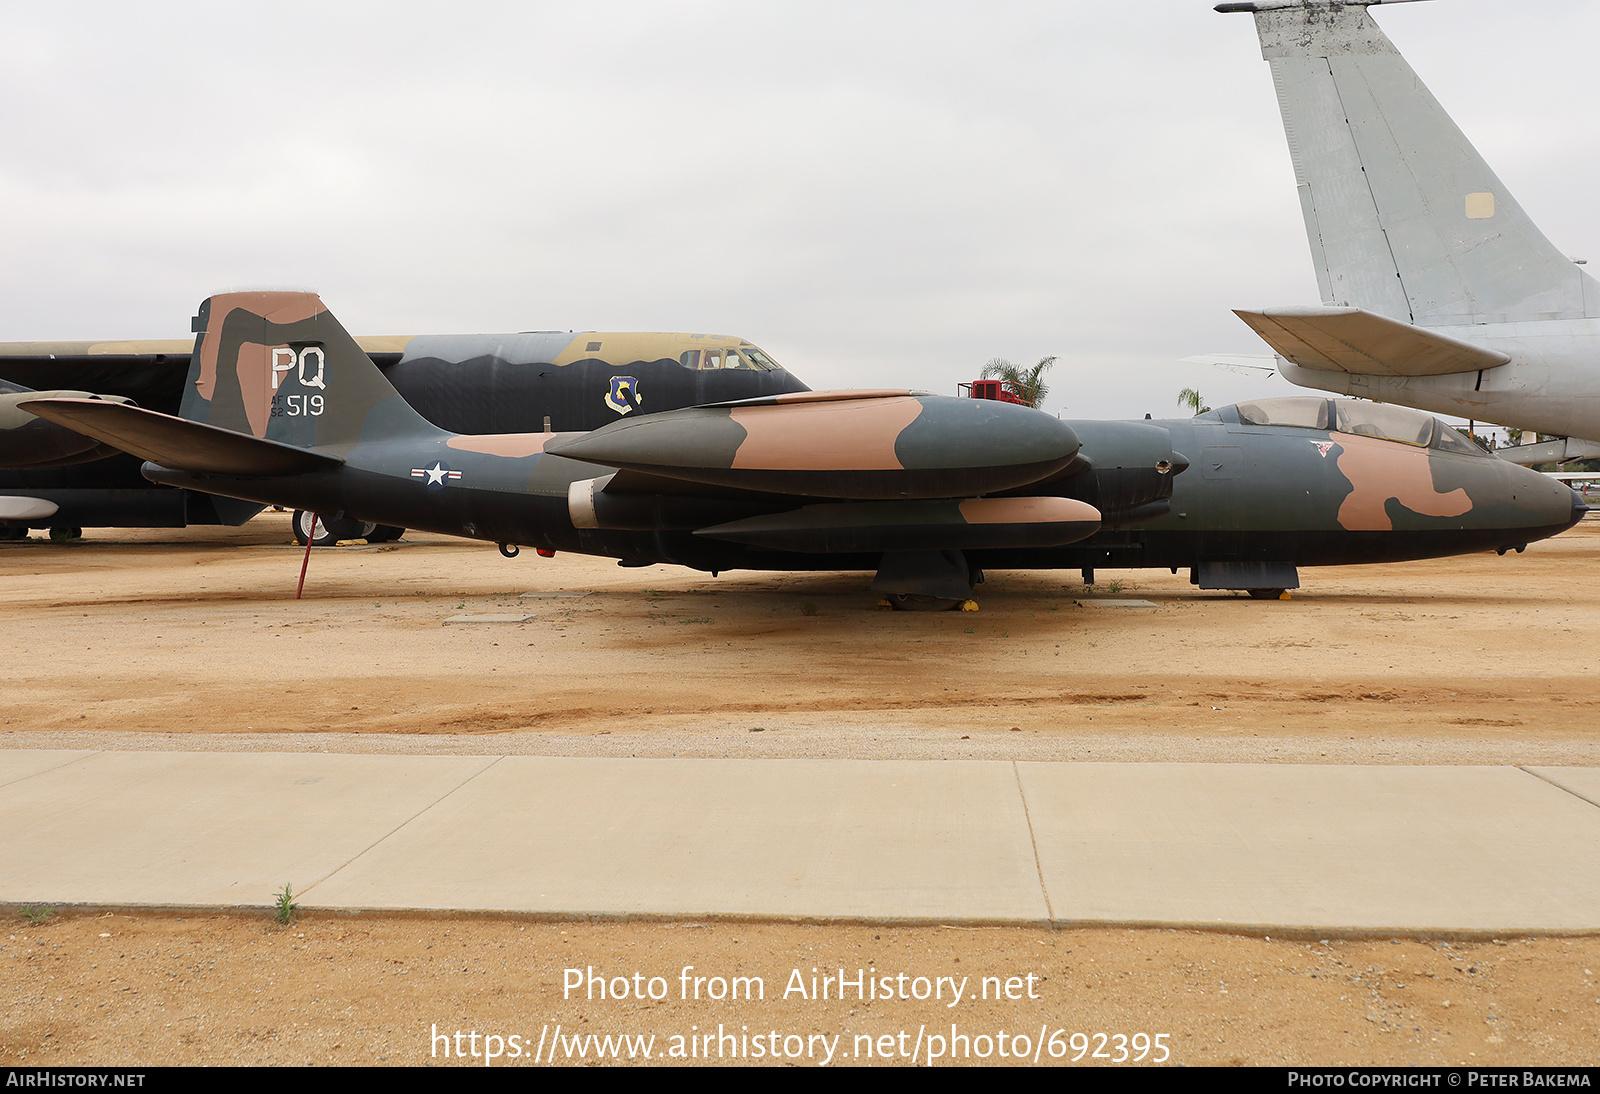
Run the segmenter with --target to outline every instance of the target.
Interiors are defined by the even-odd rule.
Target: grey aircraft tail
[[[1527,215],[1367,13],[1368,0],[1262,0],[1218,5],[1218,11],[1251,11],[1276,88],[1323,304],[1335,307],[1356,307],[1421,327],[1600,317],[1600,286],[1550,243]]]

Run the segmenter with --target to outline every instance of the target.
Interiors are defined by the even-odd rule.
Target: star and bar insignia
[[[416,479],[424,479],[428,488],[432,490],[442,489],[448,481],[461,479],[463,473],[459,470],[452,470],[441,461],[436,460],[432,466],[411,469],[410,475]]]

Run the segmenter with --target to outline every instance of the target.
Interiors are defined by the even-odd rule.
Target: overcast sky
[[[1318,301],[1272,86],[1248,15],[1218,16],[1204,0],[996,2],[701,2],[229,4],[6,4],[0,14],[7,51],[0,116],[0,340],[188,337],[187,317],[208,292],[249,287],[314,288],[353,333],[449,333],[540,329],[679,330],[742,334],[817,387],[908,386],[950,393],[995,355],[1025,363],[1058,354],[1046,409],[1089,418],[1175,415],[1177,390],[1196,385],[1213,404],[1290,388],[1176,360],[1202,352],[1266,352],[1229,308]],[[1558,248],[1600,261],[1593,192],[1600,173],[1600,94],[1591,78],[1600,7],[1591,0],[1442,0],[1374,9],[1376,18]]]

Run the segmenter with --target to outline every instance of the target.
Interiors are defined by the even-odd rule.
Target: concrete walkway
[[[813,920],[1165,925],[1363,933],[1600,931],[1600,769],[898,761],[612,759],[247,753],[0,751],[0,903],[174,907],[266,906],[287,881],[304,908],[481,911],[583,916],[729,916]]]

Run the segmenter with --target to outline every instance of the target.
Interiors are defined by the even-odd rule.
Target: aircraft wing
[[[1267,308],[1258,311],[1234,310],[1236,314],[1285,359],[1306,368],[1363,375],[1398,376],[1429,376],[1485,370],[1509,363],[1511,356],[1355,307],[1312,307]]]
[[[20,402],[19,408],[168,469],[204,474],[273,477],[337,468],[345,461],[340,458],[132,406],[91,399],[42,399]]]

